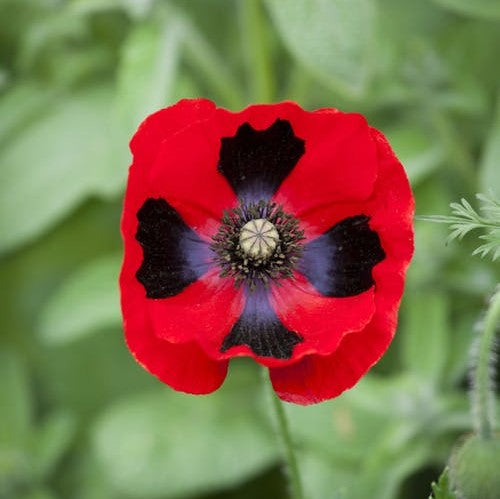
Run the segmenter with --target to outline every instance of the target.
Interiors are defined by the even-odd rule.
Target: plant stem
[[[496,290],[490,301],[490,303],[484,319],[484,326],[480,336],[477,352],[476,364],[473,368],[472,404],[474,410],[476,431],[481,438],[487,439],[491,438],[494,432],[495,419],[494,416],[494,399],[492,381],[493,375],[492,370],[492,366],[494,354],[495,338],[498,325],[500,322],[500,285],[498,285]]]
[[[265,382],[268,389],[269,395],[275,416],[276,428],[279,434],[283,446],[286,465],[287,476],[289,481],[290,494],[292,499],[304,499],[301,481],[290,430],[283,403],[276,395],[269,380],[266,378]],[[268,379],[267,370],[264,370],[264,376]]]
[[[242,0],[239,5],[241,25],[243,37],[244,51],[246,55],[247,71],[247,77],[251,86],[252,100],[259,102],[272,102],[274,94],[274,87],[273,68],[270,56],[270,49],[268,41],[268,24],[263,11],[261,0]]]
[[[210,85],[213,91],[219,94],[222,103],[233,109],[241,108],[245,104],[246,100],[242,94],[238,82],[234,77],[232,73],[221,57],[200,33],[196,29],[188,19],[178,13],[178,21],[182,26],[185,32],[184,44],[186,59],[194,65],[199,73],[204,75],[207,85]]]

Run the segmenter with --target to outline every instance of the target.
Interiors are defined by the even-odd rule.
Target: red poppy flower
[[[125,256],[120,279],[126,342],[139,364],[176,390],[199,394],[216,390],[225,378],[230,357],[249,356],[268,368],[275,390],[281,399],[305,405],[331,398],[351,387],[381,356],[393,338],[406,270],[413,251],[412,221],[414,202],[404,171],[381,132],[369,127],[363,116],[326,108],[308,113],[292,102],[251,106],[237,114],[220,108],[207,100],[183,100],[146,118],[131,141],[133,163],[130,169],[122,222]]]

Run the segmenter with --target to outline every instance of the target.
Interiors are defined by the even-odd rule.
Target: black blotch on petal
[[[174,208],[161,198],[157,199],[148,198],[138,212],[137,217],[139,222],[136,237],[143,249],[143,262],[136,274],[136,278],[145,287],[147,298],[164,298],[173,296],[179,293],[186,287],[197,280],[204,272],[201,265],[196,267],[191,262],[190,256],[194,252],[202,252],[204,244],[194,231],[187,226]]]
[[[244,311],[229,333],[225,338],[221,347],[222,353],[235,346],[246,345],[257,355],[264,357],[273,357],[279,359],[288,359],[292,357],[294,346],[303,341],[301,337],[296,333],[287,329],[281,322],[272,308],[264,290],[258,290],[248,294]]]
[[[305,142],[294,135],[293,129],[288,121],[279,119],[266,130],[258,131],[252,128],[249,124],[245,123],[239,127],[235,136],[221,139],[220,155],[218,169],[226,178],[239,198],[258,200],[271,197],[294,167],[305,151]]]
[[[347,218],[338,223],[322,235],[305,245],[302,259],[299,265],[299,269],[319,292],[326,296],[335,297],[345,297],[357,295],[369,289],[374,283],[371,269],[385,258],[378,234],[368,226],[369,217],[364,214]]]

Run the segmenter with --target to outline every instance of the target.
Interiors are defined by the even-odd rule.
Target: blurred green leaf
[[[32,424],[32,404],[28,382],[28,378],[23,363],[12,351],[0,350],[0,486],[0,497],[5,498],[15,497],[18,489],[31,479],[31,461],[24,448],[29,440]]]
[[[500,19],[500,2],[496,0],[433,0],[438,4],[457,13],[479,18],[490,19]]]
[[[365,91],[371,77],[374,51],[376,15],[375,3],[371,0],[298,0],[266,0],[278,31],[287,47],[293,55],[302,65],[324,81],[351,96],[358,96]]]
[[[400,449],[379,449],[369,457],[361,471],[362,479],[355,482],[353,498],[362,499],[369,497],[383,499],[396,498],[398,494],[398,489],[406,478],[430,461],[435,454],[431,439],[420,438],[411,441]],[[402,425],[399,430],[407,431],[407,425]],[[388,438],[390,442],[391,435],[389,433]]]
[[[94,447],[103,469],[117,492],[127,496],[144,499],[158,497],[185,497],[233,486],[256,474],[276,461],[278,452],[267,425],[267,420],[261,413],[260,391],[256,391],[255,380],[247,377],[242,381],[233,379],[215,394],[203,397],[180,394],[164,389],[130,398],[110,407],[97,422],[94,431]],[[250,373],[260,379],[253,368]]]
[[[302,481],[304,490],[307,491],[307,499],[359,499],[352,496],[355,482],[360,476],[358,470],[355,471],[353,466],[346,466],[339,463],[332,462],[328,457],[323,455],[315,450],[306,447],[298,450],[297,454],[299,462]]]
[[[0,154],[0,234],[0,253],[33,239],[62,218],[82,199],[92,193],[110,194],[116,191],[117,185],[122,185],[126,170],[124,165],[122,171],[114,171],[110,162],[109,139],[109,102],[111,95],[109,87],[98,87],[68,97],[55,104],[47,114],[43,115],[28,126],[15,139],[10,141]]]
[[[80,341],[65,343],[55,347],[40,347],[40,356],[37,368],[40,373],[40,396],[49,401],[52,407],[59,407],[73,414],[78,414],[78,422],[85,426],[96,414],[118,399],[146,391],[158,385],[158,381],[141,367],[134,359],[127,348],[121,329],[113,329],[107,334],[88,335]]]
[[[48,489],[44,488],[40,488],[23,495],[18,499],[57,499],[57,497],[53,492]]]
[[[179,17],[182,21],[185,34],[184,44],[186,51],[185,56],[187,61],[195,69],[191,72],[197,76],[212,89],[218,100],[218,104],[233,109],[238,109],[245,105],[248,101],[244,98],[241,87],[232,70],[227,64],[225,60],[219,55],[212,45],[197,28],[187,17],[179,15]]]
[[[106,479],[102,468],[95,458],[86,445],[77,455],[76,459],[71,464],[71,479],[66,483],[62,493],[64,497],[70,497],[73,499],[123,499],[123,496],[114,493],[110,484]]]
[[[130,14],[139,18],[145,16],[150,11],[151,7],[155,0],[70,0],[68,6],[68,10],[81,15],[85,15],[106,10],[121,8],[126,10]]]
[[[449,386],[456,386],[466,376],[470,361],[470,356],[469,352],[474,336],[474,324],[477,319],[477,314],[473,312],[464,311],[463,315],[457,318],[451,326],[453,329],[453,339],[450,343],[446,353],[447,362],[444,374],[445,380]]]
[[[178,73],[179,60],[183,30],[181,25],[175,16],[163,15],[158,19],[138,24],[132,30],[123,46],[122,53],[122,58],[119,66],[117,78],[116,110],[118,118],[117,125],[123,128],[126,142],[138,126],[149,114],[172,103],[171,98]],[[127,150],[125,140],[122,145],[123,149]]]
[[[31,27],[31,29],[25,31],[21,40],[21,44],[17,58],[17,63],[20,69],[24,72],[28,72],[37,62],[40,57],[43,50],[49,47],[53,50],[57,43],[70,38],[76,39],[81,38],[86,34],[87,28],[81,17],[70,15],[66,9],[54,9],[38,19]]]
[[[32,407],[27,374],[23,364],[14,353],[5,350],[0,352],[0,379],[2,380],[0,386],[0,412],[1,416],[0,429],[0,445],[22,445],[26,442],[31,429]]]
[[[0,143],[2,145],[19,133],[34,120],[38,119],[49,111],[53,102],[53,92],[43,88],[34,81],[26,81],[22,82],[18,82],[0,97],[0,114],[3,118],[0,122]]]
[[[429,499],[457,499],[457,497],[451,489],[449,478],[449,472],[447,467],[445,469],[439,478],[438,483],[432,482],[432,490],[433,492]]]
[[[480,183],[482,192],[486,193],[490,192],[498,199],[500,199],[500,91],[498,95],[497,108],[495,118],[490,130],[484,147],[480,165]]]
[[[41,313],[39,331],[42,338],[47,343],[57,345],[75,340],[99,330],[120,325],[121,319],[119,307],[118,284],[118,275],[121,262],[121,255],[110,255],[93,261],[83,267],[67,279],[63,284],[49,299]]]
[[[426,289],[421,291],[414,291],[406,296],[404,303],[404,323],[400,335],[402,343],[402,355],[405,366],[419,378],[422,382],[426,381],[434,386],[441,382],[447,358],[446,354],[451,342],[451,335],[448,328],[449,320],[449,306],[446,295],[439,291]]]
[[[440,144],[432,140],[422,129],[422,128],[410,123],[399,124],[395,129],[386,130],[387,136],[393,148],[404,167],[411,183],[414,186],[434,171],[444,159],[444,152]]]
[[[305,461],[305,478],[309,498],[336,497],[350,499],[364,499],[369,496],[378,499],[395,498],[403,481],[427,462],[432,455],[436,456],[436,450],[432,445],[438,436],[429,431],[442,416],[439,410],[439,400],[422,385],[419,378],[408,376],[385,378],[368,375],[354,388],[337,399],[313,407],[287,406],[293,435]],[[441,428],[442,433],[449,432],[449,428]]]
[[[32,451],[34,468],[37,478],[41,482],[47,480],[70,445],[74,436],[75,430],[75,422],[73,418],[66,413],[60,412],[51,415],[36,431],[33,435]]]

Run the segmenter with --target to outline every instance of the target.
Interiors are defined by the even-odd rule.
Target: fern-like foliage
[[[454,202],[450,204],[452,216],[419,216],[418,219],[428,221],[448,224],[451,232],[447,239],[447,243],[457,239],[461,239],[467,234],[476,229],[484,230],[484,234],[478,236],[483,242],[474,250],[472,254],[484,257],[491,253],[493,261],[500,257],[500,201],[495,199],[491,193],[489,196],[480,193],[475,195],[479,201],[479,212],[475,210],[467,200],[462,198],[460,202]]]

